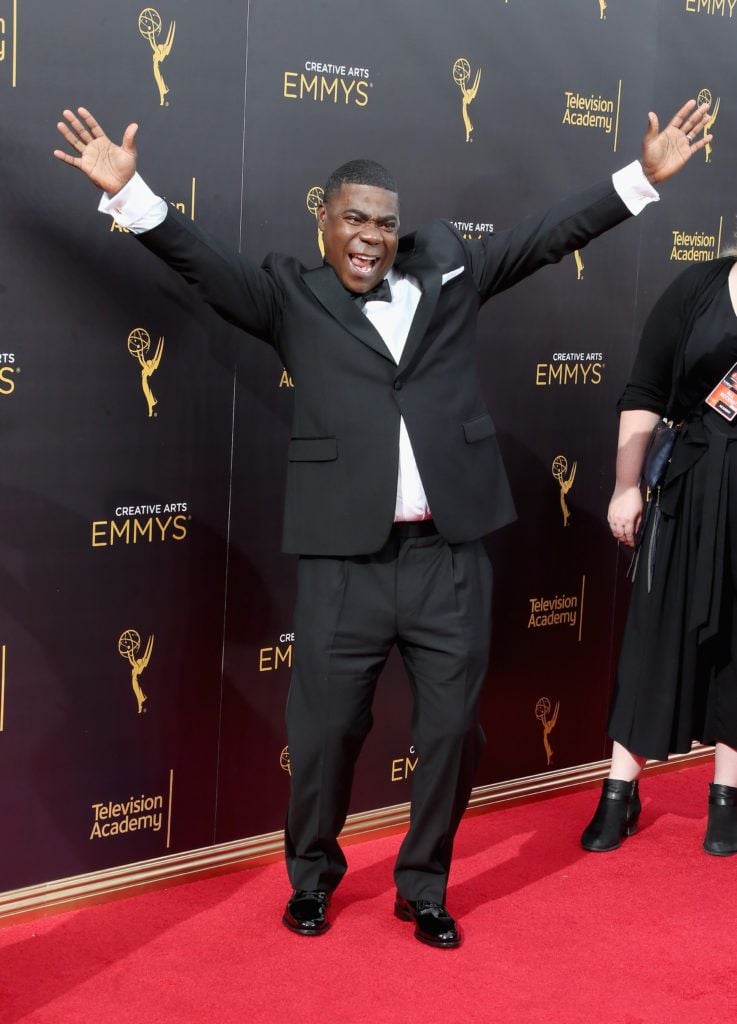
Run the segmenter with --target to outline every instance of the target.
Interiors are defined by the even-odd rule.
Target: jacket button
[[[400,381],[395,381],[393,386],[395,390],[401,390],[402,388],[402,382]]]

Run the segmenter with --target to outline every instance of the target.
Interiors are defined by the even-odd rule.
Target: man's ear
[[[316,207],[316,218],[319,229],[323,231],[327,217],[327,209],[325,203],[323,202]]]

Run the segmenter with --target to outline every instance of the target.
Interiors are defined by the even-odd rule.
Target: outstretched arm
[[[134,139],[139,126],[134,123],[127,126],[120,145],[113,143],[87,108],[79,107],[78,115],[70,110],[64,110],[64,121],[57,124],[58,130],[74,152],[74,157],[61,150],[54,150],[55,158],[80,170],[109,195],[101,200],[100,209],[113,216],[190,283],[196,285],[202,297],[225,319],[265,340],[273,341],[282,302],[281,292],[271,276],[245,259],[224,254],[216,242],[154,194],[136,174],[137,154]],[[150,364],[161,358],[162,339]]]
[[[646,204],[659,197],[651,184],[663,181],[677,173],[712,137],[702,131],[708,117],[708,107],[690,100],[675,114],[661,133],[655,113],[648,114],[648,127],[643,140],[641,163],[635,161],[608,181],[564,199],[540,214],[527,217],[512,228],[464,244],[482,301],[511,286],[546,264],[554,263],[629,217],[640,212]]]
[[[74,152],[73,156],[62,150],[54,150],[54,156],[61,161],[79,169],[99,188],[112,195],[120,191],[136,172],[137,153],[135,143],[135,136],[139,126],[133,122],[126,128],[120,146],[113,143],[89,111],[81,106],[77,115],[69,109],[63,111],[64,121],[58,122],[57,129]]]

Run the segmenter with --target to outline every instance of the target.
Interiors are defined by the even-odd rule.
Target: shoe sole
[[[624,839],[636,834],[638,830],[638,825],[636,821],[627,827],[620,841],[615,845],[604,847],[597,847],[585,845],[582,840],[581,847],[588,852],[597,852],[599,853],[612,852],[620,848]]]
[[[703,849],[706,853],[712,856],[723,857],[728,857],[733,856],[737,853],[737,849],[733,850],[725,851],[718,851],[713,849],[709,849],[704,843]]]
[[[330,928],[330,922],[326,922],[324,926],[318,930],[314,929],[310,929],[300,928],[294,925],[288,920],[286,916],[282,916],[282,922],[286,928],[295,934],[307,937],[316,937],[325,934]]]
[[[462,938],[460,935],[457,941],[453,942],[444,942],[433,940],[424,936],[415,929],[414,937],[419,941],[433,948],[444,949],[456,949],[462,944]],[[403,909],[395,905],[394,914],[397,919],[411,923],[415,923],[412,915]]]
[[[414,936],[417,940],[433,948],[440,949],[456,949],[460,947],[462,941],[459,937],[458,941],[449,943],[444,943],[431,940],[422,936],[415,931]]]

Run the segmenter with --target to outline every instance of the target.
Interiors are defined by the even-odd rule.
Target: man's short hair
[[[395,179],[384,166],[374,161],[366,159],[359,159],[347,162],[331,173],[324,186],[324,201],[329,201],[339,192],[343,184],[357,184],[378,187],[398,194],[398,187]]]

